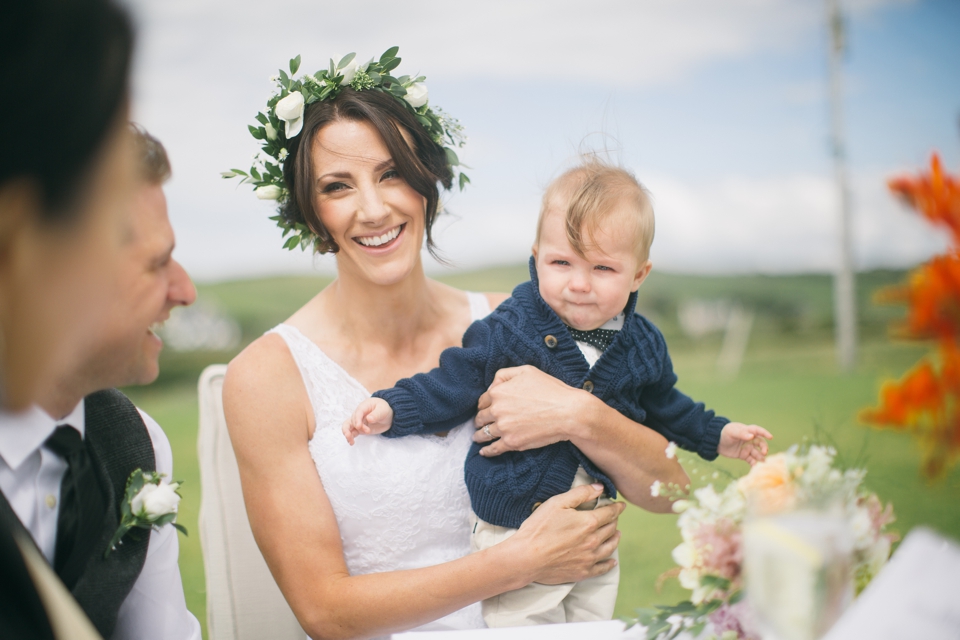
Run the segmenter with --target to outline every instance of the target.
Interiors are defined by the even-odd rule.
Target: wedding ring
[[[492,438],[494,438],[493,437],[491,433],[489,424],[483,427],[482,430],[487,437]]]

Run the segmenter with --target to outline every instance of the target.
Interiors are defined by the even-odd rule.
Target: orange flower
[[[935,224],[946,226],[953,235],[955,245],[960,244],[960,180],[943,172],[942,164],[938,155],[934,153],[931,158],[930,173],[914,177],[899,177],[888,180],[888,187],[908,204]]]
[[[933,154],[929,174],[891,179],[888,183],[889,188],[933,224],[946,227],[951,234],[952,246],[946,254],[935,257],[912,272],[906,284],[881,291],[876,298],[878,302],[907,304],[907,316],[897,332],[905,337],[936,340],[936,363],[923,359],[898,382],[887,381],[881,388],[879,407],[861,410],[860,420],[871,425],[910,431],[919,439],[924,456],[922,470],[930,478],[941,477],[960,457],[960,349],[956,346],[960,335],[960,179],[944,173],[939,157]]]

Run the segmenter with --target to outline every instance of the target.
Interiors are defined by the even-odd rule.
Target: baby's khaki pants
[[[482,612],[487,625],[492,628],[606,620],[612,618],[618,591],[619,563],[605,574],[574,583],[555,585],[532,583],[520,589],[495,596],[482,602]],[[471,541],[473,550],[477,551],[488,548],[512,536],[517,530],[493,525],[476,518]],[[581,467],[577,472],[572,487],[595,482]],[[609,499],[602,497],[595,501],[582,504],[580,510],[592,509],[612,503]],[[615,551],[612,558],[617,559],[618,555]]]

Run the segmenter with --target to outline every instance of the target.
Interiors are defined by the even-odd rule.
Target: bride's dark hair
[[[434,141],[412,113],[395,97],[376,90],[357,91],[345,87],[335,99],[315,102],[305,108],[303,128],[301,134],[288,142],[287,152],[291,155],[284,164],[283,175],[290,197],[280,205],[280,215],[288,221],[304,224],[317,236],[316,248],[319,253],[337,252],[339,247],[322,224],[314,207],[313,163],[310,151],[317,132],[327,124],[339,120],[368,122],[377,130],[391,155],[397,172],[416,191],[426,199],[425,228],[428,250],[436,256],[431,230],[439,209],[440,194],[438,184],[447,189],[451,188],[453,175],[442,147]],[[401,131],[408,133],[412,144],[408,144]]]

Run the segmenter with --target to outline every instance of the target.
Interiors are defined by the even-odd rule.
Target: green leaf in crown
[[[220,173],[224,179],[240,178],[240,183],[252,184],[257,198],[282,202],[290,197],[283,179],[283,164],[289,155],[285,143],[301,133],[305,108],[314,102],[335,99],[346,86],[358,91],[379,90],[401,101],[423,126],[435,142],[444,149],[448,165],[461,191],[471,180],[462,170],[455,148],[463,147],[466,141],[464,129],[458,120],[436,107],[431,107],[424,76],[391,76],[402,60],[397,55],[400,48],[393,46],[378,58],[362,62],[352,52],[337,60],[331,59],[327,68],[295,78],[301,64],[300,54],[289,61],[289,75],[283,68],[270,80],[277,85],[277,91],[268,99],[266,111],[255,115],[256,123],[247,126],[251,136],[262,144],[248,173],[236,168]],[[292,250],[298,247],[304,250],[315,245],[316,237],[306,226],[278,215],[270,218],[283,230],[284,248]]]

